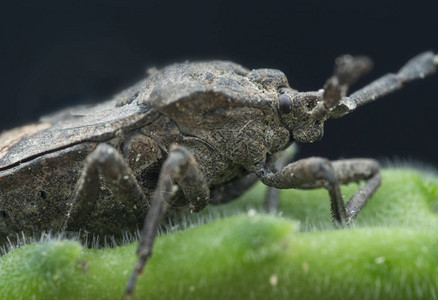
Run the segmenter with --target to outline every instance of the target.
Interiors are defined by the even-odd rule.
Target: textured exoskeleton
[[[371,68],[371,61],[365,57],[342,56],[336,60],[334,75],[327,80],[323,90],[315,92],[299,92],[291,88],[284,74],[278,70],[266,69],[249,70],[232,62],[218,61],[175,64],[151,73],[147,78],[102,104],[68,109],[43,118],[37,123],[4,132],[0,136],[0,244],[22,232],[32,234],[46,230],[57,231],[81,231],[87,233],[119,236],[124,230],[133,231],[145,223],[138,252],[139,260],[127,285],[127,294],[133,291],[135,280],[151,254],[153,243],[162,215],[202,210],[208,203],[223,203],[237,197],[258,179],[270,187],[278,189],[299,188],[326,188],[329,193],[333,220],[336,226],[349,225],[380,184],[379,165],[372,159],[351,159],[331,162],[323,158],[314,157],[291,163],[287,152],[281,152],[295,141],[305,143],[314,142],[322,137],[324,123],[327,119],[341,117],[362,105],[400,88],[405,83],[434,73],[438,63],[438,57],[429,51],[410,60],[398,73],[386,75],[347,97],[348,87]],[[364,184],[345,205],[338,184],[365,180]],[[275,189],[271,189],[265,206],[270,211],[276,210]]]

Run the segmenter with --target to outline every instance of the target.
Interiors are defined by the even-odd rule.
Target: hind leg
[[[97,204],[101,190],[100,175],[108,185],[115,201],[120,202],[126,209],[129,215],[135,215],[135,210],[140,207],[144,206],[147,200],[131,170],[120,153],[114,148],[106,144],[100,144],[86,159],[85,166],[79,179],[72,200],[69,204],[69,208],[63,228],[63,230],[68,230],[77,231],[83,229],[84,224],[88,223]]]

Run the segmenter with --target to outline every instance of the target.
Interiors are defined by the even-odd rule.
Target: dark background
[[[436,1],[294,1],[251,1],[239,2],[235,0],[161,1],[110,1],[65,1],[37,3],[33,1],[12,1],[0,4],[0,35],[1,39],[0,60],[0,129],[6,129],[28,122],[37,120],[38,116],[69,105],[103,100],[142,77],[146,68],[189,59],[227,59],[235,61],[249,68],[267,67],[280,69],[288,76],[291,86],[302,91],[319,89],[331,74],[334,58],[343,53],[366,54],[374,59],[376,69],[352,89],[357,88],[387,72],[398,70],[409,58],[425,50],[438,50],[438,5]],[[420,82],[412,83],[403,90],[362,108],[344,118],[326,122],[326,135],[320,142],[300,146],[300,157],[316,155],[332,158],[365,156],[370,157],[411,159],[438,166],[437,124],[438,104],[438,74]]]

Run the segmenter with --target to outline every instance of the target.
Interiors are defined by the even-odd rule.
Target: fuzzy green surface
[[[388,169],[383,171],[382,186],[359,215],[355,226],[349,229],[333,230],[330,219],[328,194],[325,190],[307,191],[288,190],[281,193],[281,217],[261,214],[265,188],[261,185],[256,186],[239,200],[223,206],[211,207],[198,215],[192,215],[189,219],[210,219],[217,215],[228,215],[206,224],[160,236],[155,244],[154,254],[136,285],[136,295],[138,299],[367,299],[438,299],[438,237],[436,230],[438,223],[438,177],[410,169]],[[135,262],[136,243],[109,249],[85,249],[76,242],[54,240],[49,242],[37,243],[17,249],[0,258],[0,294],[2,299],[120,299],[127,279]],[[359,185],[352,184],[341,189],[347,200]]]

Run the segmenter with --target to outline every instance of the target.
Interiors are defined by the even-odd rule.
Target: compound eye
[[[282,114],[287,114],[291,112],[292,108],[292,100],[289,96],[285,94],[281,94],[278,99],[279,101],[279,109]]]

